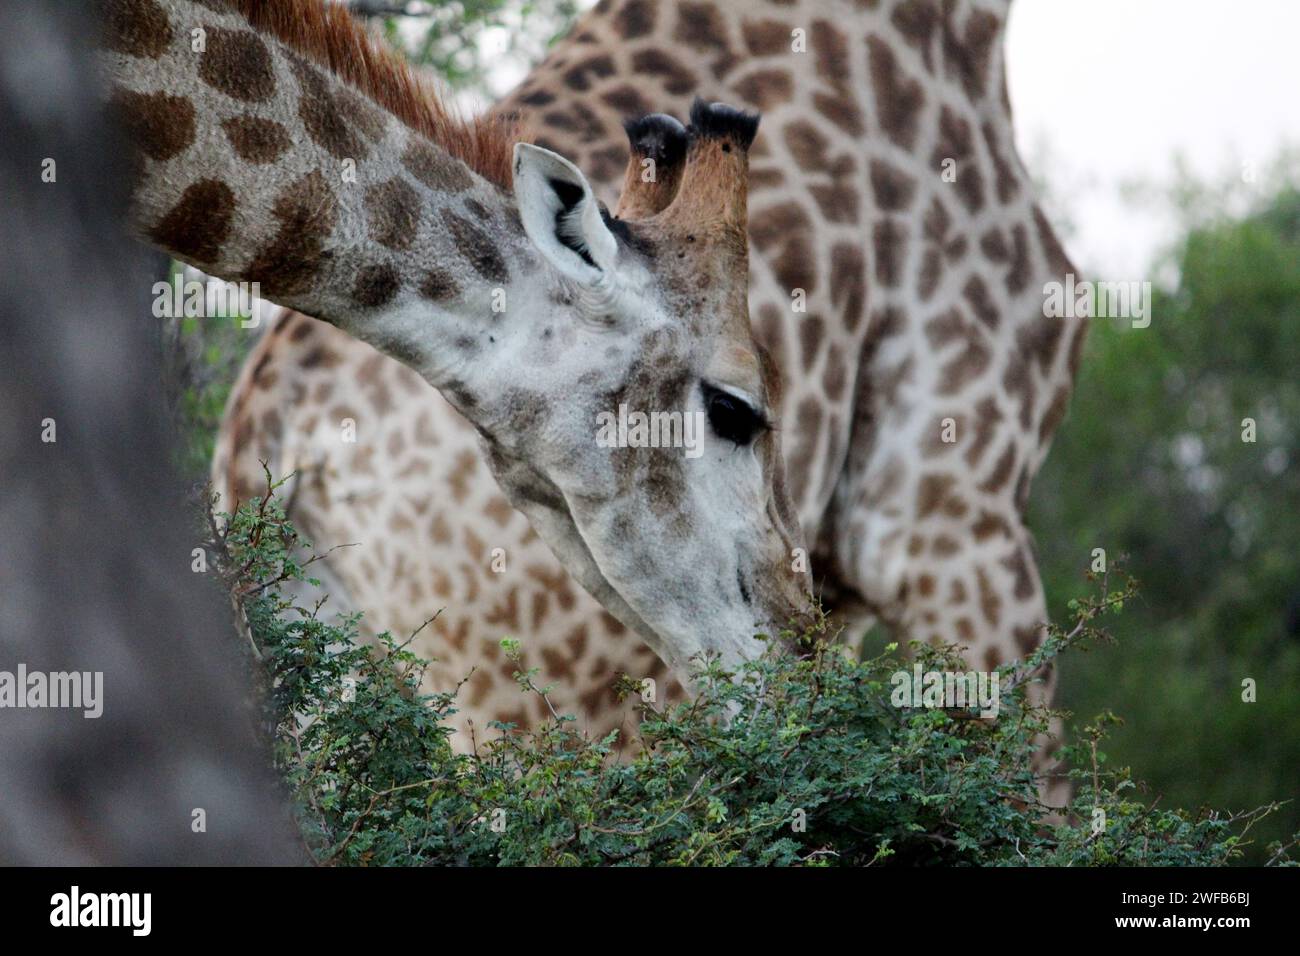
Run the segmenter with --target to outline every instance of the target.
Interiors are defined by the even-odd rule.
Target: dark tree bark
[[[252,721],[247,678],[226,605],[215,581],[190,569],[197,533],[170,465],[168,421],[160,383],[159,337],[150,307],[157,263],[120,232],[130,171],[126,155],[104,118],[91,51],[95,24],[86,5],[0,1],[0,222],[6,259],[0,278],[0,671],[103,671],[103,716],[88,720],[80,709],[0,709],[0,863],[297,863],[305,859]],[[56,442],[41,441],[44,419],[55,420]],[[206,833],[191,828],[196,808],[206,814]],[[55,182],[41,181],[45,160],[55,161]]]

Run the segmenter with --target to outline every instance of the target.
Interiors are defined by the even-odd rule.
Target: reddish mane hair
[[[497,117],[463,118],[446,105],[432,81],[416,72],[401,56],[376,38],[341,5],[314,0],[225,0],[259,30],[274,36],[287,46],[313,60],[374,101],[407,126],[429,138],[490,181],[508,189],[512,181],[512,152],[514,143],[525,138],[517,122]]]

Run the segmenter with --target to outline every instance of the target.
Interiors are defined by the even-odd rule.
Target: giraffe
[[[637,179],[618,219],[601,207],[579,168],[554,152],[523,142],[496,123],[463,124],[339,9],[304,0],[273,3],[175,0],[120,0],[109,7],[104,57],[111,86],[110,104],[138,148],[130,214],[132,230],[160,249],[227,280],[258,282],[269,297],[328,322],[416,372],[473,426],[495,480],[582,587],[680,674],[701,653],[733,665],[762,653],[770,638],[807,620],[810,581],[790,556],[805,549],[779,459],[776,370],[753,341],[747,308],[747,164],[759,117],[719,104],[694,104],[690,132],[664,116],[634,126],[645,151],[672,158],[674,189]],[[600,413],[624,405],[706,421],[697,452],[596,440]],[[328,346],[319,345],[303,359],[328,366]]]
[[[763,133],[750,148],[750,307],[757,336],[783,374],[780,416],[790,492],[807,538],[822,600],[857,631],[878,620],[903,639],[956,641],[974,664],[991,668],[1037,647],[1048,615],[1023,514],[1031,482],[1067,407],[1086,332],[1081,320],[1043,318],[1042,286],[1073,271],[1016,155],[1001,47],[1009,4],[987,0],[879,0],[875,2],[602,1],[494,112],[536,122],[538,144],[577,158],[606,202],[613,202],[630,153],[618,132],[619,117],[663,109],[684,117],[691,96],[733,100],[764,112]],[[317,542],[362,542],[334,561],[326,589],[342,606],[365,610],[370,629],[408,633],[442,610],[416,648],[461,676],[475,669],[463,696],[465,724],[545,717],[543,702],[529,715],[497,645],[501,635],[517,635],[555,689],[558,706],[575,711],[595,732],[627,723],[627,709],[609,689],[620,672],[660,680],[669,699],[682,691],[648,647],[570,581],[535,532],[493,484],[468,427],[450,405],[408,371],[323,324],[287,311],[255,349],[232,396],[214,464],[214,481],[232,496],[251,494],[263,459],[280,474],[298,471],[293,514]],[[369,435],[349,447],[324,438],[321,428],[340,404],[365,410]]]

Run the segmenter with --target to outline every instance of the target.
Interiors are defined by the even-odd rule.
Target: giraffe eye
[[[738,446],[748,446],[758,433],[770,427],[766,419],[747,402],[732,394],[702,383],[702,388],[707,416],[712,429],[719,437],[732,442]]]

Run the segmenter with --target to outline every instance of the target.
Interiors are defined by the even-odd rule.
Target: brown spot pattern
[[[856,329],[864,313],[866,292],[865,261],[861,250],[851,243],[838,243],[831,249],[831,270],[830,279],[832,303],[840,312],[841,319],[846,329],[852,331]]]
[[[920,83],[905,76],[893,51],[885,40],[872,34],[867,40],[871,79],[875,95],[878,116],[882,127],[891,140],[907,150],[914,146],[918,125],[918,117],[924,98]]]
[[[1000,202],[1005,205],[1011,202],[1019,193],[1019,179],[1012,164],[999,148],[1000,144],[995,128],[989,120],[981,124],[981,130],[994,164],[994,171],[996,175],[996,191]]]
[[[823,116],[851,137],[861,136],[864,130],[861,111],[853,98],[846,92],[838,92],[833,95],[817,91],[813,96],[813,106]]]
[[[567,70],[562,77],[568,88],[579,91],[587,91],[592,85],[593,79],[608,77],[614,74],[615,68],[612,59],[605,55],[599,55],[587,59]]]
[[[992,494],[1001,490],[1007,483],[1010,478],[1016,463],[1015,442],[1010,440],[995,464],[993,469],[983,483],[979,486],[982,491]]]
[[[963,289],[963,294],[978,319],[991,330],[996,330],[999,324],[1000,316],[996,305],[986,285],[978,275],[971,275]]]
[[[991,512],[982,511],[972,526],[972,531],[977,541],[983,541],[995,534],[1010,538],[1012,534],[1011,527],[1005,519]]]
[[[601,93],[601,99],[608,105],[623,115],[631,117],[653,112],[650,103],[636,87],[628,84],[624,84]]]
[[[383,306],[392,300],[400,287],[400,278],[395,269],[390,266],[381,264],[363,267],[358,273],[352,292],[353,300],[360,306],[367,308],[375,308]]]
[[[1002,419],[995,397],[987,396],[976,405],[974,439],[965,454],[965,461],[973,467],[978,464],[992,439],[998,422]]]
[[[272,214],[279,224],[276,236],[255,255],[243,278],[261,283],[263,294],[270,297],[299,294],[307,288],[328,255],[323,248],[337,221],[337,200],[322,172],[314,171],[289,184],[275,201]]]
[[[929,320],[925,327],[926,338],[936,351],[950,344],[962,344],[962,350],[943,367],[940,394],[948,395],[959,391],[986,370],[992,358],[990,349],[985,345],[977,327],[964,319],[958,309],[952,308]]]
[[[369,187],[366,192],[365,201],[369,224],[369,234],[372,239],[391,249],[398,250],[406,249],[415,238],[420,212],[420,197],[415,188],[399,177]]]
[[[369,155],[369,148],[349,123],[347,107],[341,97],[335,95],[330,83],[319,69],[302,59],[293,59],[292,64],[302,92],[299,102],[298,114],[312,140],[337,159],[363,160]]]
[[[839,181],[829,185],[813,185],[808,188],[827,222],[852,224],[858,222],[858,190],[856,185],[843,181]]]
[[[195,110],[189,98],[160,93],[145,94],[117,88],[110,101],[110,108],[132,142],[142,153],[152,159],[162,161],[173,158],[193,143],[195,136]]]
[[[264,42],[249,30],[228,30],[210,25],[207,29],[206,48],[200,56],[198,72],[201,79],[211,87],[228,96],[246,102],[264,102],[274,94],[276,85],[271,55]]]
[[[1055,431],[1064,417],[1068,408],[1071,389],[1069,385],[1063,385],[1058,388],[1041,421],[1038,434],[1040,442],[1046,442]]]
[[[824,321],[818,316],[811,315],[803,317],[799,324],[798,331],[801,349],[804,371],[810,372],[816,360],[824,334]]]
[[[726,29],[726,24],[716,7],[710,3],[689,2],[682,0],[677,5],[679,13],[678,23],[674,35],[675,39],[689,46],[701,49],[716,49],[725,50],[729,46]]]
[[[809,172],[828,168],[827,151],[829,147],[829,140],[811,123],[804,120],[796,120],[786,125],[783,135],[786,144],[792,156],[801,169]]]
[[[282,124],[272,120],[246,115],[223,120],[222,127],[237,155],[245,161],[261,165],[275,162],[291,145],[289,133]]]
[[[1001,564],[1011,572],[1014,578],[1014,596],[1019,600],[1027,600],[1033,596],[1035,591],[1029,562],[1022,548],[1017,547],[1011,554],[1002,560]]]
[[[980,98],[985,90],[991,57],[999,31],[1000,22],[995,15],[977,9],[972,11],[960,37],[950,21],[945,21],[943,50],[950,72],[956,72],[971,100]]]
[[[926,69],[933,71],[933,60],[931,48],[931,40],[939,20],[939,10],[934,0],[904,0],[895,9],[891,17],[891,22],[902,36],[905,42],[922,53]]]
[[[156,59],[163,53],[172,38],[172,31],[166,14],[154,0],[113,0],[103,7],[103,42],[105,47],[114,52],[145,58]]]
[[[896,287],[901,281],[902,264],[906,255],[907,231],[898,219],[887,218],[878,222],[873,229],[873,246],[876,262],[875,272],[876,278],[884,287]]]
[[[203,264],[215,262],[219,256],[221,247],[228,234],[235,207],[235,195],[225,183],[210,179],[202,179],[188,187],[176,204],[149,233],[151,239],[182,259]]]
[[[745,44],[751,55],[762,56],[789,53],[792,48],[792,37],[791,28],[786,24],[778,20],[766,19],[764,20],[747,20],[742,23],[742,34]]]
[[[1074,271],[1074,267],[1056,235],[1053,229],[1040,207],[1035,206],[1033,212],[1034,221],[1039,238],[1050,269],[1057,276],[1063,278],[1066,274]]]
[[[420,294],[425,298],[437,301],[453,298],[461,292],[453,276],[444,270],[434,267],[427,272],[419,287]]]
[[[614,25],[624,40],[630,40],[652,33],[654,28],[656,9],[651,0],[628,0],[614,17]]]
[[[364,96],[346,87],[340,87],[337,91],[337,98],[342,105],[350,122],[371,142],[377,142],[383,139],[387,126],[387,116]]]
[[[469,188],[473,181],[468,169],[462,163],[427,141],[418,137],[412,137],[402,157],[402,163],[415,178],[434,191],[442,193],[458,193]]]
[[[872,160],[870,167],[870,180],[878,208],[883,211],[901,211],[910,206],[914,197],[916,182],[910,175],[881,160]]]
[[[1001,603],[1001,599],[991,585],[984,568],[976,568],[976,574],[980,605],[983,616],[988,625],[995,628],[999,625]]]
[[[790,100],[793,94],[793,81],[788,71],[776,69],[760,69],[748,74],[732,84],[732,88],[747,104],[755,106],[761,111],[769,111]]]
[[[940,110],[939,135],[931,155],[931,163],[936,170],[943,169],[946,160],[955,160],[955,184],[957,192],[967,210],[974,215],[984,206],[984,187],[982,174],[975,160],[973,137],[969,123],[946,105]]]
[[[634,53],[631,61],[634,72],[663,77],[665,91],[673,95],[681,95],[695,91],[697,84],[697,80],[694,74],[677,60],[666,53],[657,49],[644,49]]]
[[[482,230],[465,218],[450,210],[443,210],[441,214],[443,221],[452,234],[456,249],[483,278],[490,282],[504,283],[509,275],[506,265],[494,241]]]
[[[918,485],[917,518],[924,518],[938,511],[956,483],[956,479],[952,475],[932,473],[923,475]]]
[[[818,74],[826,83],[838,89],[842,89],[850,75],[850,68],[847,42],[844,36],[827,20],[819,19],[812,22],[810,34],[811,45],[817,56],[816,69]]]

